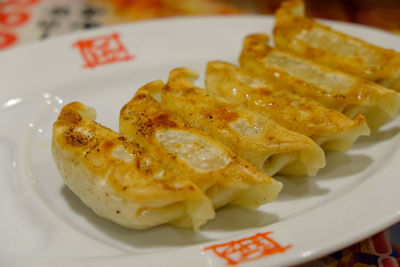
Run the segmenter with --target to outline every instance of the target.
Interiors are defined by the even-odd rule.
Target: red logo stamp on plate
[[[83,67],[89,68],[93,68],[98,66],[112,63],[122,61],[127,61],[131,60],[135,57],[130,54],[126,48],[121,41],[119,33],[113,33],[108,35],[104,35],[88,39],[79,40],[72,45],[78,48],[85,63]]]
[[[278,253],[284,252],[293,245],[288,245],[283,247],[269,236],[273,232],[267,232],[265,233],[258,233],[250,237],[211,246],[205,248],[204,250],[211,250],[218,256],[225,259],[228,265],[235,265],[239,264],[243,262],[255,260],[260,258]]]
[[[0,49],[2,49],[12,45],[17,41],[17,36],[15,34],[7,33],[0,32]]]
[[[31,13],[29,9],[30,6],[38,3],[40,0],[0,0],[0,50],[3,49],[8,48],[16,44],[19,40],[17,31],[15,33],[15,29],[24,25],[29,21],[31,17]]]

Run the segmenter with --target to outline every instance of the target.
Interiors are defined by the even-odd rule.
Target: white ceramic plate
[[[218,59],[236,63],[243,38],[248,34],[258,32],[272,32],[273,18],[265,16],[179,18],[138,23],[78,33],[0,53],[0,174],[0,205],[2,217],[0,221],[0,266],[36,265],[95,266],[135,266],[139,265],[162,266],[224,266],[230,262],[206,247],[223,243],[245,239],[258,234],[260,248],[253,243],[246,248],[256,251],[243,266],[270,266],[298,264],[320,257],[351,244],[399,221],[400,217],[400,168],[398,163],[400,159],[400,119],[395,120],[367,138],[361,138],[348,154],[332,153],[327,155],[327,166],[315,177],[283,179],[284,189],[275,203],[263,206],[257,211],[248,211],[233,207],[219,210],[215,219],[204,226],[200,232],[164,226],[144,231],[128,230],[97,217],[75,197],[63,183],[52,159],[50,150],[51,128],[61,107],[68,102],[78,100],[97,109],[98,121],[116,130],[119,111],[141,85],[156,79],[166,79],[170,70],[176,67],[191,67],[201,72],[200,86],[207,61]],[[133,59],[87,68],[79,48],[73,46],[76,41],[118,33],[121,41]],[[335,28],[388,48],[399,48],[400,39],[385,32],[348,24],[327,22]],[[283,252],[274,253],[272,239],[282,247],[290,246]],[[233,260],[240,260],[240,249],[226,254]],[[97,50],[85,51],[100,54],[101,39],[96,42]],[[262,238],[260,234],[268,232],[271,240]],[[110,42],[107,46],[116,48],[118,44]]]

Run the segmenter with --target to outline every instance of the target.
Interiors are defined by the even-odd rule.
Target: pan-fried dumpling
[[[325,159],[323,150],[309,138],[300,134],[285,129],[269,118],[234,103],[230,103],[221,98],[209,96],[206,90],[197,87],[189,80],[197,77],[197,73],[188,69],[176,69],[171,72],[168,82],[162,93],[162,105],[180,116],[192,125],[198,127],[226,145],[232,151],[252,163],[264,172],[270,175],[277,173],[291,175],[315,175],[319,169],[325,166]]]
[[[361,113],[366,119],[368,124],[372,129],[376,129],[386,122],[392,119],[398,114],[400,107],[400,93],[384,87],[368,80],[336,70],[278,49],[268,46],[268,36],[265,34],[254,34],[245,38],[243,49],[240,58],[240,63],[241,67],[252,73],[259,78],[266,81],[274,90],[284,90],[293,92],[299,95],[311,98],[321,103],[325,106],[343,113],[351,118],[357,113]]]
[[[141,88],[130,102],[123,107],[120,113],[120,132],[127,137],[134,140],[154,157],[162,159],[164,163],[180,173],[187,173],[192,181],[203,190],[212,201],[216,209],[230,203],[252,208],[256,208],[264,203],[274,201],[282,186],[281,183],[261,173],[252,165],[228,150],[225,146],[202,131],[191,126],[169,111],[162,109],[161,104],[154,99],[149,92],[161,91],[164,85],[162,81],[155,81]]]
[[[93,121],[96,116],[95,110],[80,103],[76,102],[65,105],[53,127],[52,150],[54,159],[63,179],[69,188],[89,207],[98,215],[123,226],[136,229],[144,229],[167,223],[196,228],[215,216],[211,201],[196,184],[189,180],[187,174],[182,175],[162,167],[159,161],[147,154],[134,143],[127,141],[126,138],[103,126]]]
[[[326,150],[347,151],[360,135],[369,135],[370,132],[363,116],[358,114],[352,119],[332,109],[328,109],[316,101],[282,90],[275,90],[267,86],[264,81],[256,78],[251,74],[233,65],[222,62],[215,62],[208,64],[206,72],[206,86],[208,91],[215,95],[221,96],[231,101],[245,105],[245,106],[269,117],[282,126],[288,129],[305,135],[309,137]]]
[[[332,67],[364,78],[381,84],[386,87],[400,91],[400,53],[390,49],[385,49],[368,43],[364,41],[333,30],[329,27],[319,24],[315,20],[304,17],[305,12],[304,8],[304,4],[302,0],[292,0],[283,3],[276,13],[276,23],[274,29],[274,41],[276,46],[281,49],[287,50],[312,60]]]

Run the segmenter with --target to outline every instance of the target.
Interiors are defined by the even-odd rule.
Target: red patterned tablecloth
[[[0,51],[14,47],[18,45],[67,33],[79,29],[93,28],[116,23],[162,17],[188,15],[221,14],[244,14],[249,13],[272,14],[279,5],[280,0],[223,1],[211,0],[191,0],[187,1],[169,0],[68,0],[0,0]],[[316,17],[352,22],[380,28],[400,34],[400,0],[334,0],[330,1],[306,0],[308,15]],[[390,228],[369,238],[309,264],[313,266],[400,266],[400,222]]]

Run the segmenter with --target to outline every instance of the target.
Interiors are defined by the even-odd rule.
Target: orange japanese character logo
[[[283,247],[278,243],[267,236],[273,232],[267,232],[265,233],[258,233],[250,237],[234,241],[229,242],[222,244],[215,245],[207,247],[203,250],[211,250],[217,255],[222,258],[226,260],[228,265],[236,265],[243,262],[255,260],[263,257],[278,253],[282,253],[293,245],[288,245]]]
[[[22,26],[30,20],[31,16],[28,7],[39,2],[39,0],[8,0],[2,1],[0,0],[0,30],[1,28],[0,37],[0,50],[10,47],[14,45],[18,42],[18,34],[14,30],[18,27]]]
[[[78,47],[80,51],[82,57],[85,62],[84,67],[91,68],[101,65],[103,65],[120,61],[126,61],[131,60],[135,57],[130,54],[121,41],[118,33],[113,33],[109,35],[99,36],[91,39],[79,40],[73,44],[74,47]]]
[[[14,34],[0,32],[0,49],[2,49],[12,45],[17,41],[17,36]]]

